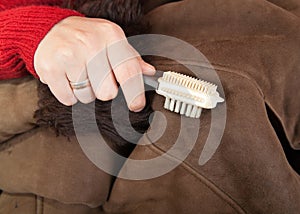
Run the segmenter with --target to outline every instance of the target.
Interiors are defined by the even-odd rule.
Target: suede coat
[[[128,213],[132,214],[147,213],[282,213],[298,214],[300,210],[300,177],[288,162],[279,139],[267,113],[267,106],[280,121],[290,146],[295,149],[300,149],[300,94],[298,89],[300,78],[300,2],[295,0],[275,0],[271,1],[259,0],[186,0],[173,2],[156,0],[146,2],[145,7],[148,12],[145,18],[151,25],[151,33],[169,35],[188,42],[201,51],[209,60],[218,74],[223,86],[227,112],[226,124],[221,143],[216,152],[204,166],[198,164],[199,156],[202,151],[210,129],[211,111],[203,111],[200,119],[201,123],[196,143],[188,157],[170,172],[156,178],[145,180],[129,180],[113,177],[99,169],[84,155],[75,138],[56,137],[55,133],[48,129],[36,127],[33,115],[37,107],[36,79],[28,78],[0,82],[1,102],[1,116],[0,131],[2,144],[0,154],[0,187],[3,191],[0,197],[0,213],[45,214],[76,213]],[[150,128],[139,141],[146,146],[137,146],[130,156],[131,159],[146,160],[163,154],[175,143],[180,125],[180,115],[164,110],[163,106],[164,98],[155,94],[151,100],[152,109],[163,113],[168,125],[162,136],[157,139],[154,135],[161,125],[161,120],[154,117]],[[160,70],[172,70],[191,75],[189,70],[180,64],[170,60],[160,58],[150,61]],[[203,67],[188,57],[181,62],[192,67]],[[131,170],[126,162],[119,173],[124,174]],[[174,47],[173,51],[181,52],[179,48]],[[189,127],[184,127],[186,132],[193,129]],[[174,158],[166,156],[172,161],[179,161]]]

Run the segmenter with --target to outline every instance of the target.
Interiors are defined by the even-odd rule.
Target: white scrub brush
[[[155,88],[157,93],[165,97],[165,101],[164,108],[174,112],[179,113],[188,117],[195,118],[199,118],[201,114],[202,108],[209,109],[216,108],[217,103],[225,101],[220,97],[217,91],[217,86],[209,82],[171,71],[165,72],[158,71],[155,77],[148,77],[144,76],[144,80],[145,84],[149,85]]]

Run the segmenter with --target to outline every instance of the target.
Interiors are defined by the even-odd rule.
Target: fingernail
[[[147,71],[156,72],[156,71],[155,67],[147,63],[146,62]]]

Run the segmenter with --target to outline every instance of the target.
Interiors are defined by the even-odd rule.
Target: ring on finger
[[[70,84],[73,90],[78,89],[82,89],[87,87],[90,86],[90,82],[89,79],[84,80],[79,82],[74,82],[70,81]]]

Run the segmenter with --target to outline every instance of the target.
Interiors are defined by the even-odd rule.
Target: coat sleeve
[[[58,7],[60,0],[4,0],[0,0],[0,80],[3,79],[17,78],[25,75],[29,72],[36,77],[38,77],[35,71],[33,62],[34,54],[40,42],[54,25],[63,19],[70,16],[83,16],[83,15],[75,11]]]

